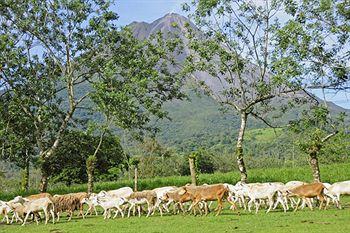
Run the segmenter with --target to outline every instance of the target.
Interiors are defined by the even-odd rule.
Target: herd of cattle
[[[18,196],[8,202],[0,201],[0,215],[4,216],[3,223],[6,219],[7,224],[19,221],[24,226],[30,216],[38,223],[38,218],[41,218],[40,213],[44,213],[45,225],[52,217],[52,222],[59,221],[61,213],[67,213],[68,221],[71,219],[75,211],[83,218],[88,214],[98,214],[96,207],[100,206],[103,210],[104,219],[110,218],[113,210],[115,219],[120,214],[122,218],[126,213],[129,218],[132,211],[134,216],[137,209],[139,218],[144,209],[147,213],[147,217],[158,211],[162,217],[164,211],[170,213],[169,206],[173,206],[173,213],[187,212],[195,214],[198,212],[202,215],[203,211],[208,214],[212,201],[217,201],[216,215],[219,215],[223,207],[223,201],[227,201],[231,205],[230,209],[235,210],[239,207],[251,212],[254,204],[256,214],[261,206],[265,205],[267,209],[267,213],[271,210],[276,208],[280,205],[285,213],[291,206],[295,211],[308,205],[311,210],[318,201],[320,209],[327,207],[331,201],[335,204],[337,208],[341,208],[340,201],[340,195],[350,195],[350,181],[337,182],[333,184],[323,183],[313,183],[309,184],[299,181],[292,181],[285,184],[279,182],[261,183],[254,183],[246,184],[239,181],[236,185],[226,184],[219,184],[195,186],[189,185],[178,187],[171,186],[135,192],[129,187],[124,187],[116,190],[106,191],[102,191],[97,194],[92,193],[90,194],[84,192],[53,196],[48,193],[42,193],[26,197]],[[83,212],[85,204],[88,206],[86,213]],[[12,218],[10,222],[11,213]]]

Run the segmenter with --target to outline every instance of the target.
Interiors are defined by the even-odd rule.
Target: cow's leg
[[[85,214],[85,216],[89,214],[91,215],[92,211],[92,205],[89,205],[89,207]]]
[[[318,196],[318,197],[320,201],[320,205],[319,209],[321,210],[325,199],[323,195],[322,194]],[[325,208],[323,209],[326,209],[326,205]]]
[[[147,216],[150,216],[152,212],[153,210],[154,212],[157,208],[152,204],[153,205],[149,204],[148,205],[149,211],[148,209],[149,215]]]
[[[251,212],[251,207],[254,201],[255,201],[252,197],[248,203],[248,211]]]
[[[297,211],[300,203],[301,199],[299,198],[295,206],[294,211],[295,213]]]
[[[55,216],[54,209],[50,209],[51,217],[52,215],[52,221],[54,225],[55,223]]]
[[[338,208],[341,209],[342,209],[341,203],[340,200],[340,194],[338,194],[336,195],[338,202]]]
[[[269,197],[268,199],[269,203],[269,207],[266,213],[270,212],[270,211],[272,208],[274,203],[273,198],[274,197]]]
[[[245,198],[242,194],[240,197],[240,198],[242,202],[244,210],[245,212],[247,210],[246,201],[245,203]]]
[[[37,215],[34,215],[34,219],[36,223],[36,225],[39,225],[39,223]],[[46,223],[45,222],[45,224],[46,224]]]
[[[82,215],[82,218],[85,219],[85,216],[83,210],[83,204],[80,204],[79,216],[80,215]]]
[[[127,216],[129,219],[131,210],[133,208],[133,204],[131,204],[128,210],[128,216]]]
[[[24,226],[31,212],[28,212],[25,217],[23,222],[22,226]]]
[[[254,202],[255,203],[255,207],[256,209],[255,214],[257,214],[260,206],[261,204],[261,200],[257,201],[256,199]]]
[[[6,224],[9,224],[9,219],[7,211],[6,210],[5,215],[3,220],[6,219]]]
[[[49,216],[48,215],[47,209],[45,208],[43,208],[43,210],[45,217],[45,225],[47,225]]]
[[[95,213],[96,216],[98,216],[98,213],[96,209],[95,205],[93,205],[93,209]]]
[[[313,210],[312,203],[310,198],[306,198],[305,201],[311,210],[312,211]]]
[[[217,216],[221,213],[223,206],[222,201],[223,195],[220,197],[219,197],[217,201],[218,201],[218,205],[217,209],[218,209],[216,216]]]
[[[139,205],[137,205],[138,215],[140,219],[141,216],[141,206]]]
[[[200,200],[194,200],[189,209],[189,211],[193,208],[195,212],[195,208],[199,205]],[[202,212],[200,208],[198,208],[199,211],[202,216]],[[196,213],[193,214],[196,215]]]
[[[159,205],[159,209],[161,217],[163,216],[163,212],[162,207],[163,206]]]
[[[120,211],[122,218],[124,218],[124,212],[118,205],[117,207],[118,211]]]
[[[70,215],[68,221],[71,221],[71,219],[73,215],[73,211],[72,210],[68,212],[71,212],[69,213]]]

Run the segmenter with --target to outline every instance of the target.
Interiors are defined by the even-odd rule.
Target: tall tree
[[[339,129],[333,127],[340,120],[330,113],[328,108],[326,92],[345,92],[350,90],[350,67],[348,61],[350,57],[350,13],[349,2],[345,0],[299,1],[284,1],[287,22],[276,32],[276,45],[278,49],[280,59],[287,59],[295,63],[300,64],[300,74],[294,78],[300,83],[310,89],[315,89],[323,95],[324,107],[319,107],[302,117],[296,125],[305,130],[304,134],[309,137],[299,143],[301,148],[310,155],[310,164],[312,168],[315,181],[321,181],[320,172],[318,166],[318,155],[328,140],[334,137]]]
[[[215,0],[217,1],[196,0],[191,2],[195,9],[191,16],[195,23],[205,33],[203,34],[189,28],[188,39],[188,44],[191,54],[187,59],[186,69],[195,76],[199,76],[199,85],[220,103],[236,111],[240,117],[240,125],[236,145],[237,164],[241,175],[241,181],[247,182],[247,173],[243,157],[243,142],[249,116],[252,116],[272,126],[265,117],[267,112],[272,111],[271,100],[280,97],[290,97],[292,93],[301,89],[297,82],[293,82],[293,78],[300,73],[298,64],[287,59],[282,60],[276,59],[274,32],[281,26],[277,20],[276,15],[282,11],[280,0],[262,2],[229,0],[225,1]],[[210,74],[210,79],[200,79],[201,71]],[[185,11],[192,8],[188,5],[184,5]]]
[[[80,124],[75,118],[76,110],[84,107],[84,103],[95,87],[97,93],[101,93],[99,99],[107,101],[101,107],[117,116],[118,122],[116,126],[124,128],[138,128],[149,120],[151,115],[165,116],[164,112],[159,110],[162,102],[170,98],[176,98],[180,83],[175,80],[175,76],[169,73],[160,60],[165,56],[164,49],[147,42],[140,42],[134,39],[131,33],[127,30],[119,30],[116,26],[117,15],[110,10],[111,1],[75,0],[31,1],[6,0],[0,3],[0,29],[2,40],[0,68],[1,84],[13,101],[17,101],[19,109],[29,116],[34,125],[35,143],[40,157],[42,174],[40,191],[46,191],[48,182],[49,161],[53,159],[60,144],[65,131]],[[79,88],[86,83],[94,88]],[[144,109],[148,110],[146,114],[142,114]]]
[[[315,107],[310,111],[305,111],[300,119],[296,121],[291,122],[290,128],[298,137],[296,142],[300,149],[305,153],[309,155],[309,161],[313,176],[315,182],[321,182],[321,175],[319,167],[318,156],[327,145],[327,142],[338,134],[339,130],[343,130],[341,126],[343,126],[344,120],[345,115],[341,112],[335,121],[332,117],[331,118],[327,107]]]

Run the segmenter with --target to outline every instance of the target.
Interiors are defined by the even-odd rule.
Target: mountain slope
[[[191,102],[181,101],[174,101],[165,105],[165,107],[173,121],[161,120],[156,123],[161,129],[158,137],[162,143],[181,151],[190,151],[199,147],[210,147],[219,144],[224,144],[230,146],[235,140],[239,124],[239,120],[235,112],[231,111],[223,113],[220,111],[221,105],[211,98],[203,95],[198,96],[189,90],[188,92]],[[151,23],[139,22],[133,22],[130,26],[136,38],[141,39],[149,38],[152,34],[160,31],[165,34],[169,32],[178,34],[182,39],[186,40],[183,35],[185,31],[185,24],[189,22],[192,27],[195,27],[188,19],[180,15],[172,13],[165,16]],[[289,121],[297,118],[301,111],[309,108],[308,105],[302,105],[289,111],[278,119],[274,119],[275,123],[284,125]],[[217,80],[212,78],[207,74],[201,73],[195,77],[205,82],[213,89],[218,90],[220,84]],[[262,122],[251,118],[248,125],[249,128],[260,128],[265,126]],[[350,112],[350,111],[342,108],[330,102],[329,105],[332,113],[345,112]],[[183,56],[177,58],[180,62],[187,53],[188,55],[188,50],[185,48]]]

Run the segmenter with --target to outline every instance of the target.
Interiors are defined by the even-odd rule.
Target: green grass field
[[[342,202],[345,208],[341,210],[336,209],[332,207],[326,210],[318,210],[310,211],[308,208],[294,213],[291,210],[285,214],[280,210],[276,210],[267,214],[261,211],[257,214],[241,211],[239,213],[231,211],[226,207],[222,214],[216,217],[213,212],[207,216],[179,215],[172,215],[168,214],[161,217],[157,215],[146,218],[145,215],[139,217],[121,218],[104,220],[102,216],[96,216],[88,217],[86,220],[74,218],[71,222],[67,222],[65,217],[61,219],[59,223],[55,224],[50,223],[46,226],[42,223],[38,226],[34,223],[30,223],[23,227],[19,225],[8,225],[0,224],[0,233],[86,233],[101,233],[118,232],[129,233],[139,232],[146,233],[195,232],[205,233],[218,232],[316,232],[329,232],[333,233],[342,232],[350,232],[350,197],[342,198]]]
[[[67,222],[65,217],[58,223],[54,225],[51,223],[46,226],[42,224],[38,225],[31,223],[24,227],[17,224],[11,225],[0,224],[0,233],[40,233],[44,232],[53,233],[67,233],[82,232],[86,233],[91,232],[97,233],[122,232],[150,232],[154,233],[169,232],[202,232],[200,233],[212,232],[329,232],[333,233],[340,232],[350,232],[350,197],[344,197],[342,200],[343,210],[339,210],[332,207],[324,212],[317,209],[313,211],[306,209],[295,213],[291,211],[284,213],[280,210],[276,210],[266,215],[262,210],[257,215],[242,211],[238,214],[229,210],[227,205],[221,216],[215,217],[213,213],[208,216],[172,215],[145,217],[134,217],[123,219],[119,218],[115,219],[103,220],[103,216],[97,216],[89,217],[85,220],[74,218],[71,222]],[[295,168],[278,168],[256,169],[249,170],[249,182],[255,182],[279,181],[284,182],[292,180],[312,181],[312,175],[309,167],[299,167]],[[350,180],[350,164],[336,164],[332,165],[321,166],[321,172],[323,181],[332,183],[337,181]],[[140,180],[139,186],[140,190],[153,188],[170,185],[175,185],[179,186],[190,182],[190,178],[185,176],[183,177],[161,177],[157,178]],[[200,183],[233,183],[237,182],[239,178],[239,173],[227,173],[205,174],[199,176]],[[96,191],[113,189],[125,186],[132,186],[132,181],[119,181],[115,182],[110,182],[96,183]],[[59,187],[49,190],[52,194],[61,193],[84,191],[86,190],[86,185],[77,185],[69,187]],[[8,200],[21,193],[0,193],[1,200]]]

